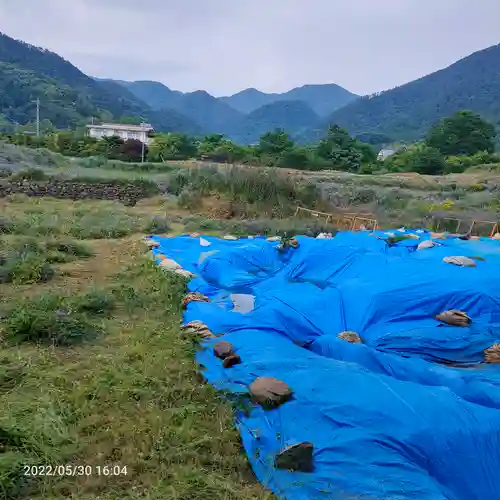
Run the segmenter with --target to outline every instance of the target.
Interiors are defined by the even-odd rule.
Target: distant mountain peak
[[[326,132],[328,125],[334,123],[348,130],[352,135],[365,134],[385,135],[396,140],[410,141],[421,139],[436,122],[461,110],[470,110],[481,115],[485,119],[495,123],[500,123],[500,43],[471,54],[444,68],[413,81],[386,91],[363,97],[332,113],[319,125],[307,132],[301,139],[308,142],[315,142]]]
[[[264,105],[274,102],[286,100],[303,101],[318,114],[324,116],[358,98],[358,96],[335,84],[307,84],[282,93],[265,93],[253,88],[246,89],[231,96],[219,98],[237,110],[244,113],[249,113]]]
[[[295,132],[311,126],[319,120],[319,116],[303,101],[297,100],[282,100],[266,104],[246,115],[226,133],[233,141],[244,143],[254,143],[264,134],[278,128],[286,131],[291,135]]]

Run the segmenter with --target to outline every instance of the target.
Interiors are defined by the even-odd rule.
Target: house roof
[[[95,124],[91,124],[87,125],[87,128],[102,129],[124,130],[127,131],[150,131],[154,130],[151,124],[136,125],[118,124],[104,123],[99,125]]]
[[[382,149],[378,154],[378,159],[382,158],[384,159],[396,153],[396,150],[392,149]]]

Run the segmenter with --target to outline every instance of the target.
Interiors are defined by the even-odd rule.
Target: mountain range
[[[295,133],[318,122],[319,118],[327,115],[360,97],[335,84],[307,85],[280,94],[276,93],[267,94],[254,89],[247,89],[231,96],[217,98],[204,91],[184,93],[169,88],[159,82],[147,81],[136,81],[132,82],[116,81],[155,110],[173,109],[195,121],[207,131],[224,134],[238,142],[253,142],[263,134],[275,128],[290,128]]]
[[[431,126],[444,117],[450,116],[460,110],[469,110],[474,111],[497,126],[500,125],[500,44],[474,53],[443,69],[409,83],[375,95],[362,97],[337,110],[319,122],[300,137],[305,142],[314,142],[324,135],[324,131],[331,122],[347,129],[352,134],[370,133],[385,134],[396,140],[412,141],[421,138]]]
[[[58,128],[72,128],[89,122],[92,117],[107,121],[133,118],[150,122],[158,131],[184,133],[196,136],[212,133],[222,133],[238,143],[254,143],[262,134],[281,127],[301,143],[315,142],[323,136],[331,123],[345,128],[353,135],[369,142],[409,141],[421,138],[436,121],[465,108],[477,112],[496,124],[500,124],[500,44],[477,52],[441,70],[404,85],[375,95],[360,97],[335,84],[305,85],[283,93],[266,93],[250,88],[229,96],[215,97],[203,90],[186,93],[171,89],[162,83],[147,80],[130,82],[118,80],[92,78],[55,53],[33,46],[0,33],[0,127],[7,123],[23,124],[34,121],[36,114],[35,100],[39,98],[41,119]]]

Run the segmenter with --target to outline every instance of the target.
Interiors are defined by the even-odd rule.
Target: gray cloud
[[[369,93],[394,87],[448,65],[472,52],[500,42],[497,23],[500,18],[500,1],[483,0],[476,6],[469,0],[253,0],[249,3],[232,0],[122,0],[0,0],[0,32],[58,52],[90,75],[120,79],[148,79],[160,81],[172,88],[186,91],[202,88],[216,95],[230,94],[250,86],[266,91],[282,91],[307,83],[337,83],[356,93]]]

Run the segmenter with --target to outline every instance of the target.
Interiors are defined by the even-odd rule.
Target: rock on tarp
[[[187,284],[189,291],[202,293],[211,299],[211,303],[189,303],[183,321],[200,320],[221,337],[204,342],[197,358],[208,381],[218,389],[245,396],[256,377],[271,377],[283,382],[292,389],[293,397],[275,409],[266,409],[254,403],[249,411],[237,411],[236,420],[248,457],[259,480],[281,498],[293,500],[320,499],[360,499],[478,500],[500,498],[500,365],[484,364],[484,350],[500,340],[500,242],[485,238],[479,241],[439,240],[440,245],[416,251],[419,244],[432,238],[427,231],[404,231],[419,236],[390,245],[367,232],[344,232],[331,239],[298,238],[301,247],[283,253],[275,251],[277,243],[258,238],[233,241],[203,236],[208,246],[196,237],[152,238],[160,244],[152,253],[169,257],[197,276]],[[302,443],[313,445],[313,471],[307,472],[288,471],[275,466],[278,454]],[[226,369],[213,352],[214,342],[228,341],[242,362]],[[438,314],[453,309],[466,312],[473,322],[464,328],[446,325],[435,319]],[[474,268],[454,266],[444,263],[442,258],[455,255],[478,258]],[[353,345],[338,338],[340,331],[355,331],[364,343]],[[235,296],[251,297],[252,307],[241,308]]]

